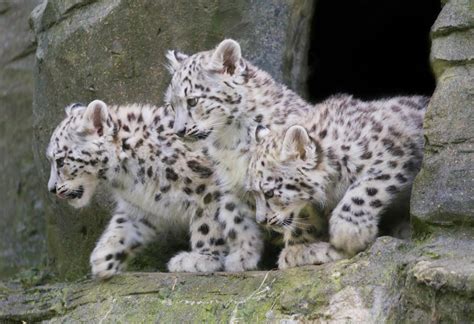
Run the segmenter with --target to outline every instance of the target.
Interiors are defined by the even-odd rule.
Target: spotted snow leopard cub
[[[240,46],[234,40],[224,40],[215,50],[200,52],[191,56],[175,51],[169,51],[167,55],[172,79],[165,96],[165,100],[173,109],[175,113],[174,131],[186,142],[192,142],[194,147],[201,147],[202,151],[216,161],[216,171],[220,180],[221,191],[229,194],[227,198],[243,203],[252,198],[246,191],[244,182],[248,166],[250,149],[255,144],[252,139],[257,125],[264,125],[268,127],[283,127],[290,112],[297,114],[304,112],[308,107],[297,95],[274,82],[270,76],[241,58]],[[255,251],[251,256],[244,253],[235,253],[232,263],[241,263],[248,268],[256,265]],[[241,223],[237,220],[232,224],[250,235],[261,236],[258,228]],[[230,219],[229,214],[234,206],[222,198],[220,210],[222,219]],[[299,109],[288,110],[290,103]],[[226,234],[232,230],[226,226]]]
[[[47,149],[47,156],[52,165],[48,188],[60,198],[65,199],[74,207],[79,208],[88,204],[98,184],[103,183],[109,187],[116,202],[116,209],[109,224],[99,240],[90,258],[93,276],[107,278],[124,269],[127,260],[156,236],[156,229],[183,227],[190,228],[192,252],[180,252],[168,262],[169,271],[206,272],[223,270],[238,271],[243,269],[226,266],[225,259],[230,247],[236,244],[232,235],[225,236],[219,214],[219,200],[226,196],[219,191],[211,161],[199,152],[195,152],[172,133],[173,117],[166,107],[156,107],[145,105],[113,106],[109,108],[103,101],[95,100],[87,106],[76,104],[66,108],[67,116],[54,131]],[[241,232],[236,227],[232,232],[249,244],[261,249],[262,243],[255,237]],[[248,210],[235,208],[231,219],[240,218],[242,223],[250,222],[253,217]]]
[[[248,173],[249,189],[255,192],[258,218],[265,219],[270,225],[305,229],[306,220],[299,217],[299,212],[309,202],[320,206],[329,217],[329,232],[331,245],[341,252],[326,246],[329,255],[324,255],[320,243],[290,246],[279,258],[279,266],[284,267],[325,262],[352,255],[364,249],[376,238],[381,215],[388,207],[408,201],[413,180],[419,170],[423,154],[423,120],[427,99],[423,97],[397,97],[385,100],[364,102],[342,94],[317,105],[314,110],[302,117],[300,122],[283,132],[273,132],[260,126],[257,130],[256,137],[259,144],[253,154]]]
[[[174,51],[168,52],[167,56],[172,74],[172,79],[166,94],[166,100],[173,108],[176,116],[174,127],[176,134],[188,141],[200,144],[209,155],[218,162],[217,170],[221,183],[222,190],[238,193],[240,199],[248,192],[259,188],[250,188],[247,179],[250,159],[259,145],[254,134],[257,128],[264,127],[277,134],[282,134],[291,126],[301,123],[316,107],[307,103],[285,86],[274,81],[271,76],[242,58],[240,45],[232,39],[223,40],[214,50],[200,52],[190,56]],[[397,123],[404,123],[407,109],[425,106],[426,99],[417,97],[400,97],[390,102],[398,102],[388,111],[401,119]],[[341,253],[325,242],[317,242],[319,263],[343,257],[345,252]],[[357,130],[352,135],[352,151],[357,154],[357,143],[362,143],[364,149],[366,142],[379,142],[386,138],[379,135],[372,137]],[[341,136],[350,129],[344,129],[345,121],[343,116],[336,121],[339,128],[326,133],[329,139]],[[289,227],[283,229],[287,241],[301,242],[301,233]],[[264,210],[265,202],[257,198],[257,221],[266,221]],[[365,245],[347,247],[347,252],[352,253]],[[381,121],[381,132],[387,131],[385,121]],[[377,163],[387,164],[385,155]],[[341,155],[341,168],[345,167],[344,162],[346,158]],[[343,183],[335,192],[345,191]],[[344,248],[345,244],[335,242],[338,248]],[[357,167],[348,162],[349,155],[346,162],[349,168]],[[392,126],[394,134],[398,134],[398,127]],[[308,233],[304,233],[304,242],[309,240]],[[364,125],[364,129],[371,123],[369,119]],[[398,108],[404,112],[397,115]],[[369,168],[357,172],[368,172]],[[404,148],[402,154],[409,154]],[[280,262],[280,267],[288,266]],[[335,202],[337,198],[328,197]],[[331,115],[330,120],[338,117]],[[379,129],[374,126],[374,133]],[[372,106],[373,103],[362,104]],[[409,167],[417,168],[417,164]],[[382,179],[387,176],[383,173]],[[397,157],[389,160],[394,161]],[[400,174],[405,177],[409,175]]]

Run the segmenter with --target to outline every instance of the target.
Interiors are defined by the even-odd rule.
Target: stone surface
[[[23,269],[41,264],[45,256],[45,228],[43,204],[39,196],[38,187],[41,183],[36,176],[32,150],[32,113],[34,51],[35,47],[34,38],[29,29],[28,20],[29,14],[40,1],[0,1],[0,154],[1,158],[0,173],[0,181],[2,188],[0,192],[0,278],[11,275]]]
[[[474,226],[474,130],[474,106],[474,66],[466,66],[464,67],[454,67],[447,70],[439,77],[437,89],[432,98],[425,121],[426,137],[426,147],[423,168],[416,180],[412,198],[412,213],[415,217],[433,224]]]
[[[308,75],[308,55],[310,48],[310,37],[315,1],[309,0],[303,0],[299,1],[294,1],[291,7],[291,14],[287,29],[286,47],[284,58],[283,73],[284,83],[290,88],[305,98],[308,98],[308,91],[307,87]]]
[[[458,65],[465,65],[474,64],[474,7],[471,0],[450,0],[443,8],[437,19],[432,27],[432,39],[431,62],[435,73],[438,79],[447,67]]]
[[[34,287],[25,289],[14,283],[4,284],[0,289],[0,321],[35,321],[44,320],[51,323],[73,322],[77,321],[113,323],[118,322],[245,322],[314,321],[318,323],[385,323],[472,322],[474,318],[474,246],[471,233],[456,233],[455,236],[432,237],[416,245],[383,236],[367,251],[350,260],[344,260],[331,264],[303,267],[283,271],[249,272],[237,274],[208,274],[198,275],[155,273],[126,273],[103,283],[86,280],[68,284],[62,283]],[[454,245],[457,249],[455,254],[451,249]]]
[[[282,0],[248,1],[195,1],[179,0],[175,1],[75,0],[48,0],[38,7],[32,15],[32,23],[38,39],[34,109],[35,150],[40,182],[46,185],[49,169],[43,152],[53,128],[63,117],[63,107],[72,102],[87,102],[99,98],[111,104],[120,104],[136,102],[160,104],[169,76],[165,68],[165,50],[175,48],[187,53],[211,48],[227,37],[235,38],[241,43],[244,55],[257,65],[272,73],[278,80],[282,80],[286,40],[288,36],[286,32],[290,19],[292,2]],[[88,257],[95,241],[105,225],[111,207],[106,204],[92,206],[79,212],[57,202],[43,190],[44,202],[47,210],[48,250],[52,267],[64,278],[78,278],[88,272]],[[106,195],[99,200],[106,201]]]
[[[415,182],[411,203],[413,220],[420,230],[426,229],[422,224],[449,226],[474,226],[474,127],[474,60],[474,16],[471,5],[468,1],[452,0],[445,5],[432,29],[432,47],[431,58],[437,81],[437,87],[430,102],[425,120],[425,135],[426,143],[423,167]]]
[[[474,233],[471,228],[465,231],[459,228],[445,231],[442,235],[434,235],[420,246],[419,256],[407,268],[405,280],[405,285],[402,292],[404,297],[402,302],[405,314],[402,322],[419,323],[470,323],[474,320],[472,316],[474,312],[474,254],[472,249]]]
[[[433,35],[446,34],[455,31],[461,31],[469,29],[474,25],[474,9],[471,0],[451,0],[442,10],[432,28]]]

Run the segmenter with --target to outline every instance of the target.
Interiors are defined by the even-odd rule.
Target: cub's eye
[[[64,165],[64,158],[59,158],[55,160],[56,164],[56,167],[59,168],[63,167]]]
[[[191,98],[187,99],[187,102],[188,106],[192,107],[196,106],[198,101],[197,98]]]
[[[272,189],[273,190],[269,190],[265,192],[264,193],[265,198],[268,199],[272,198],[274,195],[274,190]]]

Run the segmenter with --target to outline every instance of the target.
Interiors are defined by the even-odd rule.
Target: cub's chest
[[[229,150],[215,151],[213,155],[218,162],[217,167],[218,176],[222,181],[220,182],[228,188],[234,188],[234,190],[243,190],[244,188],[245,178],[249,164],[249,157],[248,153],[244,153],[239,148],[234,150]]]
[[[188,208],[192,207],[192,201],[187,199],[187,195],[176,186],[173,185],[160,187],[155,184],[144,185],[140,184],[126,188],[129,190],[121,190],[116,192],[117,198],[123,200],[147,213],[165,218],[174,217],[185,217],[185,213]]]

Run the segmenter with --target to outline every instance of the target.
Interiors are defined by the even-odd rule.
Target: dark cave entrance
[[[308,58],[309,69],[307,83],[308,99],[313,102],[318,102],[336,93],[348,93],[362,99],[370,99],[388,96],[418,94],[431,95],[435,87],[435,80],[429,65],[430,42],[429,37],[430,29],[441,9],[440,0],[351,0],[316,0],[311,29],[311,40]]]

